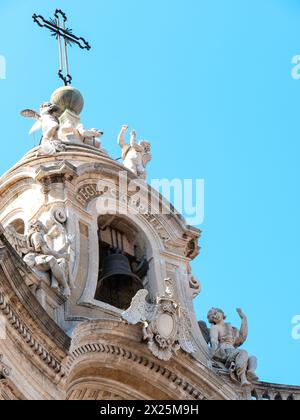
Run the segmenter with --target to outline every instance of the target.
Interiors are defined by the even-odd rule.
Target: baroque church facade
[[[122,127],[118,140],[122,153],[123,163],[113,160],[101,146],[102,131],[84,128],[80,115],[85,102],[79,90],[66,86],[54,92],[50,101],[41,106],[40,113],[26,109],[21,115],[37,120],[33,129],[42,129],[43,137],[40,146],[31,150],[0,179],[0,314],[1,324],[0,357],[0,400],[239,400],[243,399],[300,400],[300,388],[260,382],[256,374],[256,359],[242,349],[248,333],[247,318],[240,309],[241,328],[237,329],[225,322],[225,315],[220,309],[212,308],[208,317],[211,327],[196,319],[193,302],[202,290],[191,269],[191,262],[199,253],[200,231],[188,225],[166,200],[147,184],[147,164],[151,159],[150,142],[138,142],[135,131],[127,144],[127,126]]]

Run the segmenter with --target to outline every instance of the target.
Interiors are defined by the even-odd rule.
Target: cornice
[[[84,369],[85,364],[97,366],[97,363],[114,364],[118,370],[126,369],[128,360],[132,366],[132,371],[157,383],[154,375],[159,375],[162,381],[161,385],[173,395],[180,389],[185,399],[194,400],[230,400],[237,399],[237,393],[224,380],[208,368],[191,357],[180,352],[168,362],[161,362],[153,357],[148,350],[147,346],[142,342],[140,327],[127,325],[126,323],[113,321],[90,321],[82,324],[75,329],[70,353],[66,361],[66,374],[69,379],[71,389],[73,374],[78,380],[79,370]],[[123,368],[120,359],[124,362]]]
[[[174,372],[146,358],[119,346],[96,342],[86,345],[80,346],[73,351],[69,357],[68,365],[67,367],[69,372],[74,364],[76,364],[77,359],[84,355],[91,353],[100,353],[109,354],[113,356],[121,356],[122,358],[130,361],[137,365],[140,365],[149,370],[160,375],[167,380],[174,383],[184,391],[189,399],[202,400],[207,400],[208,398],[198,389],[191,384],[185,379],[179,376]]]
[[[0,310],[10,324],[18,333],[23,340],[42,361],[44,363],[56,373],[63,377],[65,373],[60,362],[53,357],[46,349],[34,336],[26,325],[19,318],[8,303],[6,303],[5,299],[2,293],[0,291]]]

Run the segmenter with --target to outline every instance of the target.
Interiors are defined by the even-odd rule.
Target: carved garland
[[[137,364],[142,365],[146,368],[159,374],[163,377],[181,387],[183,391],[187,394],[192,398],[196,400],[207,400],[207,398],[197,389],[192,385],[180,377],[176,374],[158,364],[151,361],[142,356],[139,356],[130,351],[120,347],[106,344],[98,343],[94,343],[85,345],[79,347],[74,350],[69,357],[67,365],[68,373],[71,369],[75,363],[77,358],[86,354],[91,353],[103,353],[120,356]]]
[[[62,378],[65,374],[65,373],[60,363],[44,349],[44,348],[31,334],[27,328],[19,319],[13,311],[10,306],[10,305],[5,302],[5,299],[2,293],[0,293],[0,309],[6,317],[9,322],[31,348],[40,358],[43,362],[57,374],[59,374]]]

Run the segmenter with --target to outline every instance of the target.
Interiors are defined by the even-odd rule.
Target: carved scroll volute
[[[10,373],[11,373],[11,369],[5,364],[4,364],[3,360],[3,356],[4,355],[0,354],[0,381],[4,380],[9,377]]]

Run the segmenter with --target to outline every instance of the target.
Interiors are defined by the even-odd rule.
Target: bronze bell
[[[103,267],[97,290],[96,298],[121,309],[126,309],[130,306],[132,298],[134,297],[139,290],[143,288],[143,284],[140,277],[131,270],[130,262],[126,256],[120,253],[118,254],[113,254],[106,257],[103,262]]]

